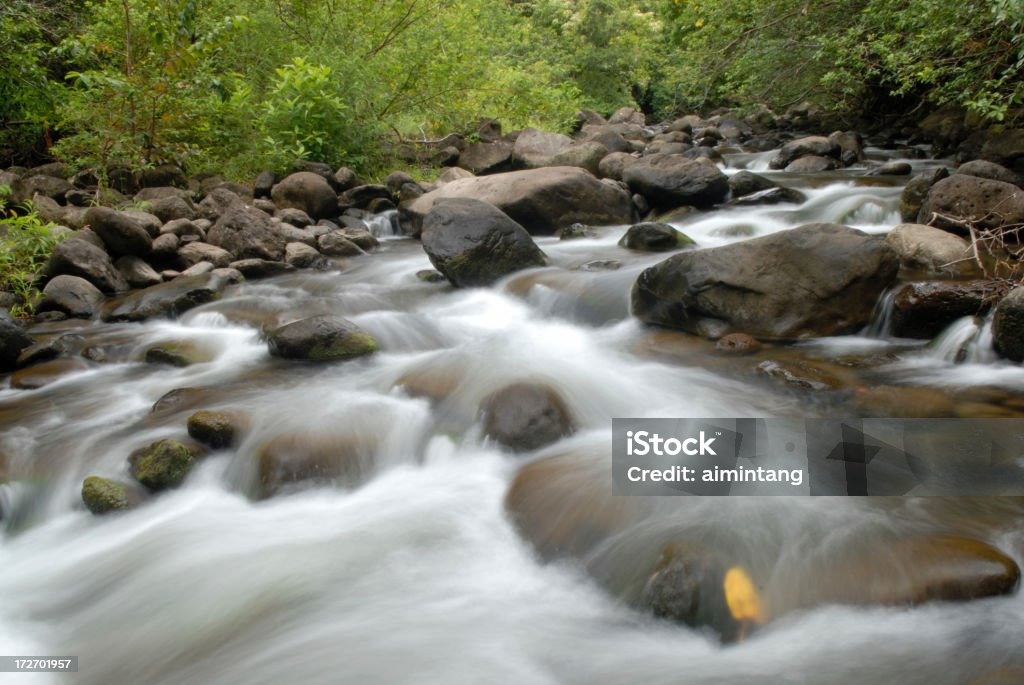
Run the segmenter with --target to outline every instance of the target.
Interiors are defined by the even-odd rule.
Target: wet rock
[[[996,308],[993,324],[994,345],[997,351],[1005,358],[1018,362],[1024,361],[1024,287],[1016,287],[1000,301]]]
[[[364,225],[353,227],[351,226],[340,229],[340,234],[353,243],[362,250],[367,251],[377,248],[380,244],[377,238],[376,239]]]
[[[817,173],[834,170],[840,167],[839,163],[836,159],[829,157],[814,155],[805,155],[791,162],[785,167],[785,171],[789,173]]]
[[[215,449],[231,448],[235,443],[244,426],[245,422],[242,417],[234,413],[210,411],[200,411],[193,414],[188,418],[187,427],[189,435],[196,440]]]
[[[46,274],[51,278],[61,275],[77,276],[87,280],[103,292],[110,293],[125,291],[130,288],[105,251],[78,237],[59,242],[54,248],[46,267]]]
[[[898,255],[879,237],[872,237],[854,229],[832,224],[812,224],[717,248],[682,252],[642,272],[633,287],[632,312],[643,321],[715,338],[740,330],[763,340],[791,339],[846,333],[857,329],[869,322],[876,300],[895,278],[899,266]]]
[[[8,371],[14,369],[22,351],[31,346],[33,342],[31,337],[26,333],[23,326],[9,315],[6,311],[0,310],[0,372]]]
[[[574,432],[572,419],[564,403],[555,391],[545,385],[530,383],[517,383],[503,388],[486,398],[482,404],[481,409],[486,436],[501,445],[515,452],[531,451],[549,445]]]
[[[456,287],[473,287],[489,285],[506,275],[525,268],[543,266],[546,262],[544,255],[523,227],[495,207],[483,201],[464,198],[451,198],[435,203],[423,222],[422,245],[432,264]]]
[[[844,380],[832,374],[828,368],[808,360],[767,360],[758,364],[755,371],[759,374],[796,389],[818,391],[843,388]]]
[[[869,176],[903,176],[910,175],[913,170],[911,164],[906,162],[890,161],[870,170],[866,175]]]
[[[968,281],[927,281],[904,284],[896,293],[892,318],[893,334],[899,337],[929,339],[934,338],[958,318],[983,314],[993,305],[998,286],[995,282],[984,280]]]
[[[972,160],[961,165],[956,169],[956,174],[962,174],[1004,182],[1019,186],[1022,184],[1022,178],[1017,174],[1007,168],[995,163],[983,160]]]
[[[371,214],[395,208],[393,202],[394,198],[390,189],[382,184],[363,184],[345,191],[339,198],[338,202],[340,207],[367,209]],[[379,204],[381,200],[386,200],[388,204],[384,205]]]
[[[331,262],[321,254],[318,250],[303,243],[293,242],[286,245],[285,256],[285,262],[290,265],[296,268],[301,268],[318,269],[322,270],[330,268]]]
[[[131,485],[97,476],[89,476],[83,482],[81,493],[83,502],[89,511],[96,515],[101,515],[116,511],[130,510],[140,502],[141,498]]]
[[[610,260],[593,260],[580,265],[579,270],[590,272],[616,270],[622,267],[622,263],[620,260],[608,259]]]
[[[572,167],[548,167],[539,169],[463,179],[451,182],[419,198],[407,209],[414,228],[421,228],[424,219],[438,200],[453,198],[470,198],[484,201],[495,206],[533,234],[550,235],[560,228],[576,223],[592,225],[626,224],[632,222],[633,210],[629,193],[610,182],[599,181],[583,169]]]
[[[294,434],[283,434],[272,439],[258,449],[258,481],[255,493],[256,499],[263,499],[293,491],[303,487],[322,485],[343,486],[355,486],[364,480],[372,468],[372,453],[349,436]]]
[[[259,259],[254,258],[235,261],[230,264],[229,268],[242,274],[244,278],[249,280],[265,278],[269,278],[293,272],[295,267],[285,262]]]
[[[1024,224],[1024,189],[1008,183],[961,174],[954,174],[930,187],[919,213],[918,223],[928,224],[959,233],[967,233],[966,223],[970,223],[979,229],[992,229],[1015,225]]]
[[[216,268],[228,266],[234,259],[231,253],[224,249],[201,241],[195,241],[180,247],[177,253],[180,266],[185,269],[204,261],[210,263]]]
[[[716,344],[716,350],[721,353],[729,355],[739,356],[753,354],[762,349],[762,344],[755,338],[745,333],[741,333],[737,332],[726,335],[719,339]]]
[[[176,317],[192,308],[218,298],[226,285],[226,281],[222,278],[209,274],[197,276],[176,278],[175,280],[146,288],[112,300],[104,308],[100,318],[105,321],[140,321],[155,317]]]
[[[419,270],[416,274],[417,279],[427,282],[442,282],[447,280],[443,274],[433,269]]]
[[[268,344],[271,355],[288,359],[299,359],[315,361],[347,360],[377,352],[377,343],[374,338],[354,324],[341,317],[322,315],[299,320],[274,329],[267,333]]]
[[[133,452],[128,459],[130,473],[138,482],[152,492],[156,492],[178,487],[193,468],[199,455],[191,448],[175,440],[163,439]]]
[[[513,164],[525,168],[538,168],[552,165],[552,158],[572,145],[572,139],[562,134],[545,132],[528,127],[519,134],[513,147]]]
[[[57,311],[62,312],[73,318],[90,319],[99,311],[104,299],[103,293],[90,282],[78,276],[60,275],[51,279],[44,288],[42,292],[43,296],[37,307],[37,311]]]
[[[588,227],[579,223],[575,223],[570,226],[559,230],[556,234],[560,240],[574,240],[589,237]]]
[[[281,228],[281,224],[273,222],[269,216],[259,210],[238,204],[226,211],[208,232],[206,242],[224,249],[239,259],[261,259],[276,261],[283,259],[285,245],[289,241]],[[326,181],[316,176],[322,182],[326,185]]]
[[[122,256],[115,262],[115,266],[132,288],[142,288],[161,283],[162,279],[159,274],[150,265],[140,258],[135,256]]]
[[[272,191],[272,198],[279,209],[290,208],[300,209],[315,220],[332,217],[338,215],[338,203],[337,194],[326,180],[321,175],[304,171],[291,174],[275,186]]]
[[[909,269],[926,271],[937,275],[958,276],[980,275],[980,267],[974,262],[970,245],[966,240],[943,230],[918,224],[901,224],[890,231],[886,237],[886,241],[899,255],[902,266]]]
[[[179,341],[177,342],[164,342],[155,344],[147,348],[144,354],[144,362],[152,364],[160,364],[183,368],[194,364],[207,362],[211,360],[209,352],[200,345],[189,341]]]
[[[900,212],[902,220],[908,222],[916,222],[926,195],[933,184],[949,176],[949,170],[944,167],[932,171],[924,172],[913,177],[907,184],[901,194],[900,201]]]
[[[654,155],[643,158],[625,168],[623,178],[632,191],[642,194],[656,208],[667,209],[687,205],[706,207],[725,201],[729,191],[728,179],[712,161],[701,159],[689,159],[680,155]]]
[[[623,236],[618,243],[622,247],[633,250],[653,252],[673,250],[682,248],[695,246],[696,242],[670,225],[656,222],[647,222],[631,226]]]
[[[742,170],[729,177],[728,184],[733,197],[736,198],[752,194],[766,190],[777,188],[777,184],[764,177],[747,170]]]
[[[800,158],[810,156],[839,160],[842,154],[840,144],[834,140],[821,136],[809,136],[790,141],[783,146],[776,155],[770,160],[769,165],[772,169],[784,169]]]
[[[89,365],[81,359],[55,359],[17,370],[11,377],[11,387],[15,389],[30,390],[38,389],[57,381],[68,375],[89,369]]]
[[[177,388],[166,393],[155,402],[151,409],[151,415],[157,418],[162,418],[187,409],[195,407],[210,400],[211,392],[209,388],[195,387],[187,387],[183,388]]]
[[[866,417],[925,418],[952,417],[954,413],[954,403],[948,392],[929,388],[905,386],[877,386],[856,388],[852,401],[858,415]]]
[[[793,189],[781,187],[774,187],[732,199],[726,203],[729,206],[738,206],[743,207],[757,205],[772,205],[782,203],[790,203],[799,204],[806,201],[806,196],[799,191]]]

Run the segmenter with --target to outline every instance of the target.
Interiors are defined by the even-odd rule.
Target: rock
[[[844,166],[848,166],[866,160],[863,147],[863,140],[859,133],[852,131],[843,132],[837,131],[829,135],[829,139],[838,145],[840,149],[840,160]]]
[[[608,271],[620,269],[623,263],[618,260],[610,259],[612,260],[593,260],[580,265],[579,270],[589,272]]]
[[[305,212],[300,209],[290,208],[276,210],[274,217],[278,219],[282,222],[298,228],[304,228],[314,224],[313,219]]]
[[[966,233],[965,223],[969,222],[979,229],[992,229],[1024,223],[1024,190],[1012,184],[963,174],[955,174],[931,186],[919,212],[918,223],[933,225],[953,232]]]
[[[593,142],[601,144],[611,153],[629,153],[634,152],[633,147],[620,132],[610,125],[585,125],[580,134],[583,142]]]
[[[340,230],[341,235],[345,237],[362,250],[367,251],[377,248],[380,244],[377,238],[375,238],[365,226],[365,224],[361,224],[356,227],[347,227]]]
[[[521,269],[542,266],[546,263],[544,254],[536,245],[523,227],[495,207],[482,201],[465,198],[452,198],[436,202],[423,222],[422,245],[432,264],[456,287],[488,286],[506,275]]]
[[[892,317],[893,334],[899,337],[926,339],[934,338],[952,323],[961,317],[984,314],[991,306],[998,285],[990,280],[969,281],[931,281],[907,283],[896,292]]]
[[[253,192],[254,198],[270,198],[273,187],[277,181],[276,176],[273,171],[265,170],[258,175],[254,183]]]
[[[159,218],[162,223],[178,219],[196,219],[199,215],[191,199],[180,196],[166,196],[143,203],[145,210]]]
[[[640,160],[640,157],[627,152],[611,152],[599,161],[597,176],[618,180],[622,180],[625,169]]]
[[[869,176],[901,176],[910,175],[913,170],[912,165],[906,162],[890,161],[870,170],[866,175]]]
[[[573,142],[571,138],[562,134],[543,132],[533,128],[527,128],[521,132],[517,138],[513,148],[513,163],[524,168],[536,168],[550,166],[554,156],[571,146]]]
[[[279,261],[284,258],[284,247],[289,241],[281,228],[281,224],[275,224],[268,215],[259,210],[239,204],[228,209],[208,232],[206,242],[224,249],[240,259],[252,258]],[[326,186],[326,181],[314,174],[309,174],[317,179]],[[306,174],[310,172],[299,172]]]
[[[600,143],[592,141],[575,142],[550,158],[548,166],[565,166],[582,168],[597,176],[600,172],[600,163],[608,154],[608,149]]]
[[[793,161],[785,167],[785,171],[789,173],[818,173],[838,169],[839,165],[835,159],[828,157],[813,155],[805,155]]]
[[[1024,287],[1018,286],[1003,298],[996,307],[993,325],[994,347],[1005,358],[1018,362],[1024,361]]]
[[[143,257],[149,254],[152,244],[152,239],[146,229],[133,219],[122,213],[103,207],[92,207],[87,210],[85,217],[87,222],[92,229],[103,241],[108,251],[114,256],[130,255]]]
[[[198,343],[187,341],[173,341],[157,343],[147,348],[143,356],[145,362],[151,364],[160,364],[183,368],[196,364],[208,362],[212,360],[210,352]]]
[[[364,254],[364,251],[351,240],[340,230],[336,230],[328,233],[319,237],[317,241],[319,251],[326,255],[334,257],[353,256]]]
[[[575,431],[571,417],[561,398],[548,386],[532,383],[517,383],[502,388],[484,400],[481,411],[486,436],[514,452],[524,452],[539,449],[555,442]]]
[[[633,313],[645,322],[716,338],[738,330],[764,340],[792,339],[848,333],[865,325],[870,319],[876,300],[895,278],[899,265],[898,255],[879,237],[871,237],[857,230],[833,224],[812,224],[721,247],[680,253],[642,272],[632,290]]]
[[[137,185],[141,188],[173,186],[179,188],[187,188],[188,184],[187,178],[181,169],[175,165],[167,163],[150,168],[143,169],[137,173],[136,178]]]
[[[61,275],[78,276],[88,281],[105,293],[123,292],[129,289],[128,283],[114,266],[106,252],[83,239],[77,237],[60,242],[54,247],[46,267],[46,275],[51,278]]]
[[[408,183],[416,184],[415,179],[408,173],[401,171],[395,171],[388,175],[384,180],[384,184],[393,194],[397,194],[402,187],[404,185]]]
[[[645,115],[630,107],[622,107],[615,112],[608,120],[608,124],[617,124],[628,123],[640,126],[646,125]]]
[[[338,200],[339,206],[360,208],[364,209],[369,208],[372,213],[394,208],[393,204],[375,209],[370,206],[379,200],[387,200],[390,204],[394,199],[390,189],[382,184],[363,184],[345,191]]]
[[[37,311],[57,311],[62,312],[73,318],[90,319],[98,312],[104,300],[104,296],[98,288],[88,281],[80,277],[67,275],[59,275],[50,280],[42,291],[43,297],[37,307]]]
[[[458,167],[445,167],[438,176],[437,181],[437,185],[442,185],[465,178],[471,178],[475,176],[471,171]]]
[[[794,189],[779,187],[774,187],[732,199],[725,204],[731,206],[743,207],[757,205],[772,205],[782,203],[789,203],[800,204],[806,201],[806,196],[802,193]]]
[[[1021,161],[1024,157],[1024,128],[1007,129],[987,139],[981,150],[982,159],[996,163],[1008,168],[1020,171],[1022,166]]]
[[[234,445],[243,427],[243,420],[237,414],[224,412],[206,411],[199,411],[188,417],[187,426],[189,435],[194,439],[214,449],[230,448]]]
[[[570,226],[559,230],[556,234],[561,241],[580,239],[589,237],[591,234],[587,226],[579,223],[575,223]]]
[[[162,278],[150,265],[140,258],[135,256],[122,256],[114,264],[132,288],[145,288],[162,282]]]
[[[460,167],[476,175],[482,175],[506,172],[512,168],[513,145],[503,141],[492,143],[473,143],[460,153],[458,163]]]
[[[939,275],[954,276],[966,276],[979,275],[980,269],[973,259],[970,245],[967,240],[940,229],[918,224],[901,224],[892,229],[886,236],[886,242],[898,253],[902,265],[908,269],[921,270]]]
[[[61,358],[36,364],[32,366],[20,369],[13,374],[10,379],[11,387],[15,389],[30,390],[41,388],[54,382],[68,375],[89,369],[89,365],[81,359],[73,359]]]
[[[755,373],[789,387],[804,391],[820,391],[839,388],[843,387],[843,379],[831,373],[825,365],[817,363],[811,360],[765,360],[754,368]]]
[[[205,233],[195,222],[185,219],[171,220],[159,228],[159,236],[172,235],[180,239],[189,236],[194,236],[200,238],[205,237]]]
[[[728,178],[728,184],[733,198],[737,198],[766,190],[777,188],[777,184],[764,177],[747,170],[741,170]]]
[[[255,494],[257,499],[263,499],[293,491],[301,486],[320,485],[357,485],[367,476],[372,466],[372,453],[348,436],[314,435],[306,434],[282,434],[265,443],[258,451],[258,481]]]
[[[73,190],[73,185],[66,180],[47,175],[31,175],[16,179],[11,185],[11,198],[14,205],[33,200],[37,196],[49,198],[61,204],[65,204],[65,196],[68,191]]]
[[[233,262],[229,265],[229,268],[238,272],[246,279],[255,279],[268,278],[284,274],[293,272],[296,268],[282,261],[277,261],[257,259],[246,259]]]
[[[210,262],[206,261],[202,261],[195,264],[181,272],[178,277],[182,277],[186,278],[208,274],[215,270],[215,266]]]
[[[333,176],[334,180],[333,186],[340,193],[357,186],[361,183],[354,171],[347,167],[343,166],[334,172]]]
[[[755,338],[745,333],[736,332],[726,335],[719,339],[716,344],[715,348],[718,352],[729,355],[739,356],[753,354],[762,350],[762,344]]]
[[[576,222],[595,226],[632,223],[633,209],[629,193],[610,182],[599,181],[586,171],[575,167],[548,167],[541,169],[529,170],[456,180],[422,196],[409,207],[408,212],[416,228],[421,227],[424,218],[438,200],[449,198],[472,198],[490,203],[528,230],[531,234],[550,235],[560,228]]]
[[[223,187],[219,187],[212,190],[201,202],[196,213],[199,218],[215,222],[225,213],[230,209],[236,206],[241,206],[245,204],[239,196],[227,188]],[[276,208],[272,206],[270,211],[273,212]]]
[[[929,190],[933,184],[949,176],[949,170],[943,167],[932,171],[924,172],[912,178],[907,184],[901,194],[900,201],[900,214],[904,222],[916,222],[922,205]]]
[[[322,315],[299,320],[276,328],[267,333],[268,344],[271,355],[288,359],[301,359],[315,361],[346,360],[370,354],[377,351],[377,343],[374,338],[351,322],[341,317]]]
[[[116,511],[128,510],[137,505],[141,499],[131,486],[121,482],[95,476],[89,476],[83,482],[81,493],[82,500],[89,511],[96,515],[101,515]]]
[[[186,269],[204,261],[210,263],[215,267],[225,267],[235,259],[231,253],[224,249],[201,241],[197,241],[186,244],[178,249],[177,256],[181,267]]]
[[[194,466],[198,455],[186,445],[171,439],[165,439],[153,443],[147,447],[141,448],[133,452],[128,458],[130,473],[135,479],[150,491],[155,492],[178,487]]]
[[[692,160],[676,155],[656,155],[643,158],[623,170],[623,179],[633,191],[642,194],[656,208],[669,209],[685,205],[705,207],[724,201],[729,193],[728,179],[712,162],[702,159]]]
[[[769,165],[772,169],[784,169],[797,159],[805,156],[828,157],[838,161],[842,154],[840,144],[834,140],[821,136],[809,136],[790,141],[784,145],[776,155],[770,160]]]
[[[318,250],[303,243],[294,242],[286,244],[285,257],[286,263],[297,268],[304,268],[324,270],[330,268],[331,264]]]
[[[337,216],[338,212],[338,198],[336,193],[322,176],[311,172],[298,172],[288,176],[275,186],[272,191],[272,197],[278,208],[293,208],[302,210],[315,220]]]
[[[623,236],[618,243],[622,247],[633,250],[653,252],[672,250],[697,245],[692,239],[668,224],[653,222],[646,222],[631,226]]]
[[[6,311],[0,310],[0,372],[6,372],[14,369],[22,351],[32,345],[32,339],[25,331],[22,325],[10,316]]]
[[[973,160],[960,165],[955,172],[957,174],[962,174],[999,181],[1016,185],[1020,187],[1022,183],[1022,178],[1009,169],[993,162],[982,160]]]
[[[172,281],[149,287],[112,300],[104,308],[100,318],[105,321],[140,321],[155,317],[176,317],[190,309],[218,298],[226,285],[224,278],[208,274],[204,275],[177,278]]]

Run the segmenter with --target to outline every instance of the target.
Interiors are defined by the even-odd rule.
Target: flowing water
[[[960,685],[991,669],[1024,666],[1024,601],[1019,596],[911,609],[826,606],[791,612],[738,645],[723,646],[709,633],[653,619],[597,580],[634,573],[636,555],[668,537],[691,535],[741,552],[769,575],[769,593],[799,593],[807,558],[823,558],[853,539],[883,548],[888,535],[920,531],[967,532],[1024,561],[1023,509],[1016,500],[681,499],[647,504],[639,526],[600,544],[582,560],[543,564],[503,511],[504,494],[521,462],[484,441],[476,416],[482,398],[512,381],[547,382],[563,396],[580,430],[542,455],[570,454],[605,488],[611,417],[810,415],[837,407],[760,380],[739,362],[724,362],[688,336],[645,329],[629,317],[629,289],[637,274],[666,255],[637,255],[615,245],[626,227],[601,227],[590,240],[539,239],[552,266],[511,276],[493,288],[459,291],[415,276],[430,265],[417,242],[398,238],[392,215],[373,222],[383,248],[340,272],[304,272],[235,286],[222,298],[174,320],[129,324],[48,324],[35,333],[56,336],[74,331],[108,359],[37,390],[0,389],[0,445],[11,481],[0,488],[5,530],[0,549],[0,645],[4,654],[81,656],[78,675],[13,675],[3,682],[203,684],[212,683],[776,683]],[[776,355],[826,361],[881,382],[942,388],[950,397],[998,391],[1005,407],[1024,389],[1024,371],[992,360],[986,322],[961,321],[932,346],[889,338],[884,329],[769,351]],[[880,233],[898,223],[898,180],[860,179],[857,170],[803,177],[770,173],[807,193],[805,204],[724,210],[688,216],[676,224],[704,246],[713,246],[814,221],[835,221]],[[80,503],[81,481],[90,474],[126,479],[126,455],[156,439],[185,436],[185,418],[197,408],[243,411],[251,422],[240,445],[210,454],[182,487],[124,515],[95,518]],[[280,434],[352,443],[368,457],[370,476],[358,487],[318,488],[257,502],[255,454]],[[271,359],[259,327],[328,312],[346,316],[378,338],[382,352],[359,361],[314,366]],[[189,345],[202,360],[184,369],[137,362],[148,346],[167,341]],[[199,404],[150,414],[153,403],[172,389],[198,387]],[[729,171],[764,168],[765,155],[728,155]],[[619,269],[591,270],[594,260],[619,260]]]

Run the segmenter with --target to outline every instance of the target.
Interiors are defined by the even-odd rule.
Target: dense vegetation
[[[7,0],[0,9],[0,147],[6,162],[29,162],[49,153],[79,166],[144,165],[172,159],[195,171],[210,167],[239,178],[304,157],[373,171],[383,165],[377,141],[386,136],[425,138],[452,131],[471,133],[477,116],[494,116],[510,127],[568,128],[578,107],[607,112],[629,104],[661,117],[724,105],[746,109],[765,106],[778,110],[807,99],[848,118],[887,111],[899,113],[952,105],[972,113],[979,123],[1019,120],[1024,94],[1024,4],[1019,0],[772,0],[255,0]]]

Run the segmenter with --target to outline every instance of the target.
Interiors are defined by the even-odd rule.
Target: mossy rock
[[[242,429],[243,418],[233,413],[210,411],[203,410],[192,414],[187,421],[187,428],[190,436],[196,440],[215,449],[227,448],[232,446]]]
[[[170,439],[165,439],[153,443],[132,453],[129,458],[130,472],[135,479],[149,490],[154,492],[174,488],[181,484],[195,464],[197,455],[194,450],[178,441]]]
[[[307,318],[274,329],[267,334],[269,349],[271,355],[288,359],[303,359],[313,361],[323,361],[346,360],[374,353],[378,350],[377,342],[372,336],[344,318],[324,315]]]
[[[129,485],[97,476],[89,476],[83,482],[81,493],[82,499],[89,511],[96,515],[131,509],[138,504],[139,498]]]
[[[646,222],[631,226],[619,241],[620,246],[628,249],[640,251],[665,251],[695,246],[696,242],[688,236],[668,224],[653,222]]]

